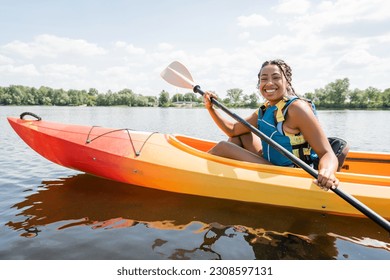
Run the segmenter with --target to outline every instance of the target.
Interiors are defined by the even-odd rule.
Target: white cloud
[[[125,50],[128,54],[133,55],[142,55],[146,53],[146,51],[142,48],[136,47],[132,44],[128,44],[128,43],[121,41],[119,41],[115,43],[115,46],[118,48]]]
[[[278,13],[287,14],[305,14],[311,6],[310,1],[306,0],[293,0],[295,1],[287,0],[283,0],[276,6],[274,8]]]
[[[5,65],[13,63],[13,59],[10,58],[6,56],[4,56],[0,54],[0,65]]]
[[[17,40],[9,43],[1,48],[8,53],[18,55],[27,58],[31,59],[37,57],[57,57],[64,54],[71,55],[93,56],[98,55],[102,55],[106,53],[104,49],[96,45],[80,39],[72,39],[64,37],[58,37],[53,35],[43,34],[35,37],[33,41],[28,43],[19,41]]]
[[[250,32],[243,32],[239,34],[239,39],[242,40],[248,39],[250,36]]]
[[[386,43],[390,43],[390,33],[388,33],[386,34],[380,35],[376,37],[378,41],[377,43],[381,44]]]
[[[376,0],[338,0],[333,2],[329,1],[325,1],[321,2],[311,10],[312,12],[298,17],[291,20],[287,27],[293,31],[303,34],[310,34],[317,33],[328,27],[337,26],[340,31],[343,25],[348,24],[354,24],[365,21],[369,21],[376,22],[390,19],[390,1]]]
[[[26,43],[18,41],[14,41],[10,43],[9,43],[2,47],[3,50],[11,54],[11,55],[14,54],[19,55],[26,58],[31,58],[35,56],[35,50]]]
[[[103,76],[118,77],[125,75],[129,72],[129,67],[125,66],[113,66],[97,72]]]
[[[61,77],[70,77],[68,78],[75,77],[79,77],[79,76],[87,74],[88,72],[87,68],[84,66],[80,66],[69,64],[45,64],[47,65],[43,65],[40,69],[41,69],[42,74],[47,75]]]
[[[136,93],[147,95],[156,95],[160,92],[151,91],[145,92],[144,93],[142,89],[145,87],[150,87],[149,83],[155,83],[152,81],[156,78],[151,78],[151,74],[146,71],[143,71],[137,67],[121,66],[112,66],[107,68],[96,71],[96,75],[94,78],[94,83],[96,86],[96,88],[102,88],[107,91],[108,90],[117,91],[125,88],[129,88],[136,91]],[[137,89],[142,91],[137,91]]]
[[[246,28],[249,27],[269,26],[271,23],[271,22],[261,15],[257,14],[251,14],[253,15],[245,16],[241,16],[237,18],[238,24],[241,28],[242,27]]]
[[[359,49],[355,49],[348,52],[343,55],[340,60],[339,63],[343,65],[362,66],[369,64],[378,62],[380,59],[377,57],[371,54],[366,50]]]
[[[352,21],[364,19],[365,20],[382,20],[390,18],[390,4],[388,1],[378,0],[338,0],[334,2],[328,1],[321,2],[318,8],[318,12],[328,14],[333,19],[338,19],[337,23],[338,22]]]
[[[158,49],[162,51],[172,51],[174,48],[174,46],[168,43],[162,43],[158,44]]]
[[[30,76],[38,76],[39,74],[38,70],[36,69],[35,65],[31,64],[27,64],[23,65],[17,66],[12,65],[8,65],[0,66],[0,73],[2,73],[2,75],[11,75]]]

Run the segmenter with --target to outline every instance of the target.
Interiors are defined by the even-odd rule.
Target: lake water
[[[390,259],[390,240],[388,235],[369,219],[344,217],[306,211],[177,194],[117,183],[91,176],[53,164],[32,151],[13,131],[6,120],[6,116],[18,116],[25,111],[34,112],[46,120],[69,123],[184,134],[214,140],[225,139],[204,109],[101,107],[0,107],[0,141],[2,149],[0,156],[0,259],[136,259],[140,260],[179,259],[205,260],[212,259],[274,259],[357,259],[361,260]],[[319,111],[319,118],[327,134],[348,140],[352,150],[390,152],[390,111],[346,111]],[[242,109],[234,111],[245,118],[253,110]]]

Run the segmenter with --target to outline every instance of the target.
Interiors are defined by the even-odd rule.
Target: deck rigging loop
[[[39,121],[43,119],[42,118],[35,114],[31,112],[24,112],[20,115],[20,119],[24,119],[25,116],[31,116],[35,118]]]
[[[91,139],[90,138],[92,131],[95,127],[100,127],[98,126],[92,126],[87,136],[86,144],[90,144],[91,142],[96,140],[99,138],[112,133],[120,131],[126,131],[129,138],[130,143],[132,147],[134,154],[138,157],[141,153],[141,152],[144,147],[146,143],[151,137],[154,134],[158,132],[151,132],[144,142],[143,141],[142,145],[138,151],[135,148],[135,147],[130,131],[134,131],[136,130],[125,128],[121,129],[117,129],[106,132],[99,135]]]

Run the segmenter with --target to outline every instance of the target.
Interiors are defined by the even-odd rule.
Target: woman
[[[313,163],[315,157],[319,156],[318,171],[318,179],[313,182],[323,189],[337,188],[339,181],[335,176],[338,166],[338,160],[333,151],[326,136],[315,115],[315,110],[309,102],[297,97],[291,84],[292,78],[291,68],[282,60],[273,60],[264,62],[258,75],[258,89],[266,101],[262,107],[245,119],[269,137],[309,164]],[[212,154],[238,160],[263,164],[273,164],[283,166],[293,166],[292,162],[271,147],[267,143],[251,133],[249,129],[239,122],[232,122],[222,117],[218,111],[213,108],[210,98],[217,98],[214,94],[207,91],[204,95],[205,106],[215,122],[229,137],[228,141],[223,141],[219,143],[208,152]]]

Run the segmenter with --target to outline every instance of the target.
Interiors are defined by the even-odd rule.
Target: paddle
[[[279,144],[273,140],[239,116],[232,112],[217,100],[211,97],[211,102],[237,121],[245,125],[248,129],[290,160],[303,169],[313,177],[316,179],[318,178],[318,172]],[[195,84],[190,73],[184,65],[179,62],[174,61],[165,69],[161,73],[161,77],[169,83],[178,87],[191,89],[196,93],[200,93],[203,97],[204,93],[199,86]],[[388,221],[358,200],[352,196],[344,192],[339,188],[331,188],[331,190],[369,218],[385,229],[390,233],[390,223]]]

